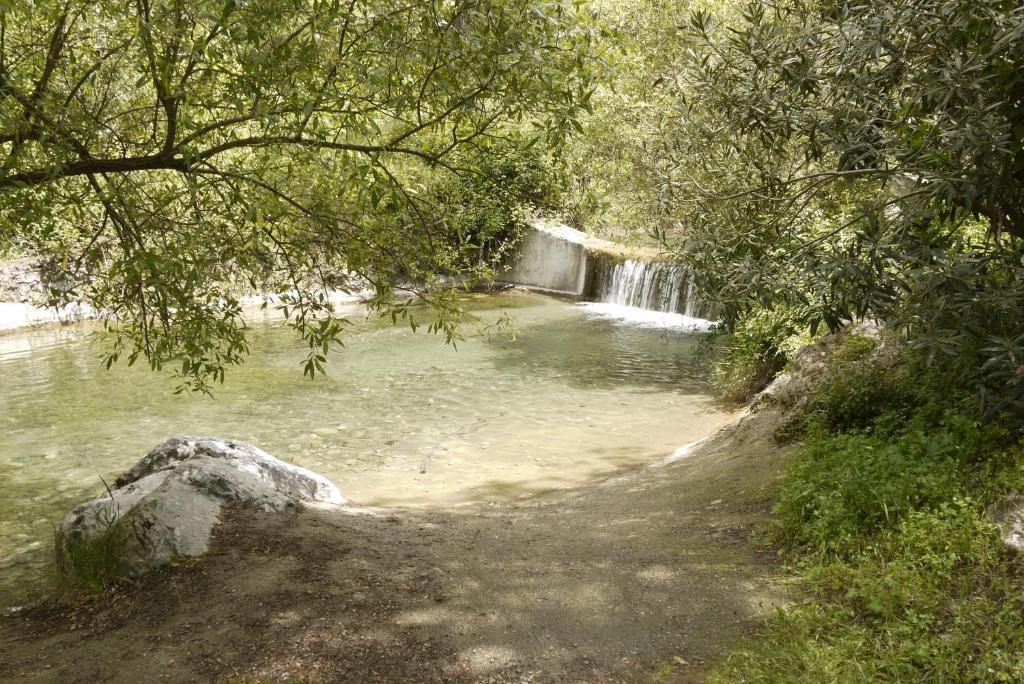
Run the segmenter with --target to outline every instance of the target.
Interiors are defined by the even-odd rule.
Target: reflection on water
[[[328,364],[329,377],[310,381],[301,374],[302,346],[286,328],[261,322],[252,326],[252,355],[242,368],[232,370],[214,398],[172,395],[173,382],[141,368],[103,370],[85,328],[27,332],[0,337],[0,573],[0,595],[38,586],[47,569],[54,524],[72,505],[102,492],[101,477],[109,482],[167,436],[178,434],[209,435],[249,441],[277,456],[325,474],[353,501],[376,505],[457,505],[473,501],[502,500],[577,483],[617,468],[660,458],[725,421],[727,415],[707,397],[693,366],[693,339],[684,332],[644,330],[594,318],[571,304],[532,295],[480,298],[472,305],[486,321],[507,310],[515,317],[518,334],[512,342],[470,335],[455,351],[435,337],[374,321],[358,322]]]

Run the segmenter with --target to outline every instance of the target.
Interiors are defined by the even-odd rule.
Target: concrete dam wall
[[[663,259],[654,251],[646,252],[626,249],[609,241],[593,237],[564,225],[533,221],[528,225],[517,256],[511,260],[497,277],[497,281],[547,292],[559,293],[592,301],[668,313],[679,313],[691,317],[710,317],[711,312],[704,305],[695,291],[690,272],[684,265]]]
[[[591,264],[593,251],[613,247],[613,242],[590,237],[584,233],[561,224],[551,224],[540,221],[531,221],[527,227],[518,254],[497,277],[498,281],[539,290],[583,297],[587,295],[588,277],[592,272]]]

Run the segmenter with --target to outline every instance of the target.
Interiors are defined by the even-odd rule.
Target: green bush
[[[876,681],[1013,682],[1024,680],[1024,662],[1019,645],[1024,642],[1024,577],[1018,560],[1006,551],[979,501],[956,498],[928,510],[914,511],[849,559],[825,560],[803,566],[802,579],[812,599],[778,612],[752,647],[733,653],[711,679],[716,682],[859,682]]]
[[[785,474],[775,517],[777,539],[784,547],[827,552],[842,556],[858,551],[878,531],[892,527],[913,511],[929,509],[960,496],[995,497],[1011,489],[1017,452],[1013,447],[1018,430],[1002,422],[981,422],[967,410],[971,398],[958,394],[938,378],[923,380],[910,359],[895,367],[873,355],[874,342],[852,336],[830,357],[827,378],[814,392],[808,406],[803,450]]]
[[[525,222],[537,208],[550,205],[556,198],[555,172],[542,146],[517,138],[485,143],[471,150],[454,152],[447,164],[472,173],[458,175],[439,170],[427,188],[437,216],[436,220],[448,250],[449,266],[453,272],[496,266],[517,244]]]
[[[949,500],[961,491],[962,474],[961,449],[954,435],[942,430],[931,432],[911,430],[894,439],[869,434],[829,435],[820,431],[811,437],[804,451],[785,476],[776,519],[780,542],[789,547],[804,547],[842,554],[857,550],[866,537],[881,528],[892,525],[913,511]]]
[[[711,678],[718,682],[1024,681],[1024,571],[1020,557],[1005,549],[987,510],[1011,491],[1024,489],[1024,450],[1018,442],[1021,416],[1011,415],[1004,420],[981,421],[969,393],[955,390],[955,379],[926,369],[913,355],[881,359],[872,341],[852,336],[826,360],[830,371],[813,395],[806,416],[805,444],[785,474],[773,521],[774,538],[782,553],[789,556],[801,597],[766,623],[760,636],[729,657]]]
[[[890,420],[903,418],[914,403],[916,386],[910,382],[910,368],[892,351],[883,355],[877,351],[878,343],[875,339],[860,335],[849,335],[827,358],[827,371],[822,382],[814,389],[806,411],[832,431],[849,431],[871,427],[884,415]]]
[[[747,400],[768,385],[777,374],[784,369],[801,342],[810,341],[800,335],[801,329],[796,315],[792,310],[779,308],[754,311],[739,322],[731,334],[725,337],[718,351],[712,370],[712,377],[715,384],[726,398],[739,401]]]

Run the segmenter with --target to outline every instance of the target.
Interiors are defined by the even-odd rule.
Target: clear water
[[[345,338],[345,347],[329,357],[328,376],[311,381],[301,374],[302,347],[287,329],[268,321],[252,323],[253,356],[210,398],[174,395],[172,381],[141,368],[103,370],[85,327],[0,335],[0,599],[37,590],[47,582],[54,524],[75,504],[103,492],[102,477],[109,483],[165,437],[177,434],[207,435],[246,440],[281,458],[315,470],[332,479],[349,499],[365,505],[444,506],[506,500],[560,487],[568,487],[622,467],[660,459],[726,421],[729,414],[710,397],[694,365],[695,338],[685,329],[652,329],[591,316],[581,307],[532,294],[474,298],[470,304],[485,321],[507,312],[515,318],[516,339],[480,337],[471,325],[456,351],[436,337],[377,321],[359,320]]]

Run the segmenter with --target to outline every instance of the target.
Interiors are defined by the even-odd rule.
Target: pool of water
[[[535,294],[477,297],[469,305],[485,323],[506,312],[514,316],[515,338],[482,335],[470,324],[456,351],[438,337],[368,319],[353,307],[344,347],[329,356],[328,376],[310,380],[301,374],[302,346],[288,329],[269,321],[252,323],[252,355],[242,367],[229,371],[227,383],[212,397],[173,395],[174,382],[142,368],[103,369],[86,326],[12,333],[0,337],[0,598],[39,589],[49,572],[53,526],[72,506],[103,491],[102,477],[109,483],[155,445],[174,434],[217,436],[250,442],[281,458],[327,475],[355,503],[382,506],[451,506],[507,500],[580,483],[620,468],[661,459],[727,421],[730,415],[709,393],[694,362],[696,338],[683,328],[656,328],[595,316],[573,304]]]

